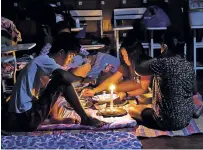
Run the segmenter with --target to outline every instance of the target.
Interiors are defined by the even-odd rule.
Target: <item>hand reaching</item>
[[[91,89],[84,89],[82,92],[82,96],[87,97],[94,96],[95,95],[95,91]]]
[[[126,93],[125,92],[121,92],[119,93],[118,94],[118,95],[120,99],[121,100],[122,100],[126,97]]]

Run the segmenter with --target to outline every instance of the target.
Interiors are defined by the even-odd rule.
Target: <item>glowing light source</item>
[[[114,108],[113,107],[113,93],[115,89],[115,87],[116,86],[112,85],[110,87],[111,94],[110,92],[110,109]]]

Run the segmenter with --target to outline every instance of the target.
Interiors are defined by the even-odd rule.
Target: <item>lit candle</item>
[[[116,86],[112,85],[110,87],[111,94],[110,95],[110,109],[114,108],[113,107],[113,93],[115,89],[115,87]]]

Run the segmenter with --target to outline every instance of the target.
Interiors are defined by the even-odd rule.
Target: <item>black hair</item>
[[[132,44],[127,46],[127,45],[121,47],[125,48],[128,54],[128,56],[132,64],[134,63],[139,64],[143,61],[150,59],[150,57],[146,54],[146,50],[144,48],[142,44],[139,40],[135,39],[133,43]],[[124,60],[122,59],[121,59],[121,63],[122,61],[124,64]],[[120,51],[121,58],[123,58],[123,56],[122,56]]]
[[[122,67],[123,65],[126,69],[127,68],[129,69],[125,71],[128,71],[129,77],[132,79],[138,78],[134,71],[135,67],[135,65],[137,65],[144,61],[149,60],[150,58],[146,53],[146,51],[143,46],[141,42],[135,38],[134,39],[134,40],[131,45],[126,45],[121,47],[121,48],[125,48],[128,54],[128,58],[130,61],[132,65],[130,68],[125,62],[121,53],[121,52],[120,50],[121,61]]]
[[[162,53],[160,56],[161,57],[172,57],[176,55],[184,56],[182,48],[183,50],[184,48],[184,43],[176,43],[173,34],[171,34],[170,29],[170,28],[168,29],[167,30],[161,38],[160,43],[162,44],[160,45],[166,44],[167,46],[167,47]]]
[[[52,45],[52,49],[51,47],[49,54],[54,54],[58,52],[62,49],[67,53],[70,52],[79,52],[80,48],[80,44],[78,40],[79,39],[77,39],[70,33],[65,32],[60,34],[59,34],[56,36]]]
[[[55,31],[56,29],[56,34],[62,30],[65,29],[67,29],[67,27],[70,31],[71,33],[71,27],[69,22],[67,21],[61,21],[57,23],[56,22]]]

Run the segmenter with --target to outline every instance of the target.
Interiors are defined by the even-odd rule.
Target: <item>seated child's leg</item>
[[[57,124],[64,123],[62,124],[67,123],[80,123],[80,117],[75,112],[71,107],[70,109],[70,104],[66,101],[64,97],[60,96],[52,108],[51,113],[50,111],[50,116],[51,118],[46,120],[46,121],[42,123],[45,124]]]
[[[99,126],[103,125],[103,122],[100,121],[91,117],[88,115],[87,114],[81,105],[78,97],[76,92],[71,83],[68,84],[67,82],[65,83],[61,83],[60,80],[57,75],[55,77],[54,75],[52,79],[49,83],[39,99],[39,103],[37,103],[41,106],[45,106],[46,108],[43,107],[45,111],[42,111],[43,114],[41,116],[36,110],[35,115],[39,117],[38,118],[36,117],[36,119],[34,118],[38,124],[38,125],[42,123],[47,117],[53,105],[51,104],[55,104],[61,92],[56,92],[59,88],[62,89],[63,95],[64,96],[66,100],[81,118],[81,124],[86,125],[90,125]],[[39,119],[40,117],[40,121],[38,121]],[[63,81],[62,79],[61,81]]]
[[[129,104],[129,108],[128,111],[131,117],[135,119],[135,120],[142,121],[143,121],[142,114],[143,111],[148,108],[152,108],[152,105],[139,105],[131,104],[130,106]]]
[[[104,125],[104,122],[101,121],[97,119],[93,118],[89,115],[86,113],[81,104],[75,90],[72,86],[71,84],[67,86],[65,86],[64,92],[63,94],[65,98],[76,112],[81,118],[81,124],[84,125],[90,125],[98,127],[100,127]]]
[[[67,79],[66,81],[65,71],[61,71],[61,69],[59,73],[58,71],[53,77],[51,81],[48,85],[41,97],[43,101],[43,97],[46,98],[48,97],[45,95],[50,95],[50,93],[56,91],[57,88],[62,87],[63,87],[62,89],[63,95],[67,101],[76,112],[81,118],[81,124],[86,125],[100,126],[104,125],[104,123],[97,119],[95,119],[88,115],[83,108],[80,102],[76,92],[71,83],[68,83]],[[44,101],[45,104],[51,102],[48,102]],[[53,101],[55,103],[56,101],[57,100]],[[48,105],[51,106],[51,105],[52,104]],[[43,102],[42,100],[41,103]],[[61,78],[62,76],[62,80]],[[51,110],[50,108],[49,110]],[[45,119],[44,117],[43,119]],[[60,75],[61,74],[63,75]],[[60,84],[62,85],[59,85]]]
[[[59,120],[61,119],[60,113],[61,115],[60,111],[61,109],[59,108],[63,107],[61,105],[61,100],[62,102],[63,100],[62,101],[60,96],[54,105],[53,105],[52,109],[51,114],[50,114],[52,118]],[[66,101],[63,103],[68,103]],[[66,105],[64,104],[62,104],[62,105]]]
[[[144,105],[151,104],[152,104],[152,98],[145,98],[141,96],[142,97],[138,98],[138,104]]]
[[[57,85],[55,80],[51,80],[46,88],[38,100],[34,99],[33,100],[31,109],[27,111],[22,113],[18,113],[8,112],[8,107],[4,107],[4,110],[2,110],[3,114],[2,117],[4,118],[3,129],[5,129],[7,131],[17,131],[15,132],[24,131],[31,131],[36,130],[41,123],[46,119],[50,111],[50,109],[53,102],[54,104],[60,94],[59,90],[58,92],[57,89]]]
[[[130,116],[136,120],[143,125],[149,128],[161,130],[165,130],[159,126],[156,120],[156,115],[154,111],[151,106],[153,105],[132,105],[130,106],[129,107],[129,112]]]

